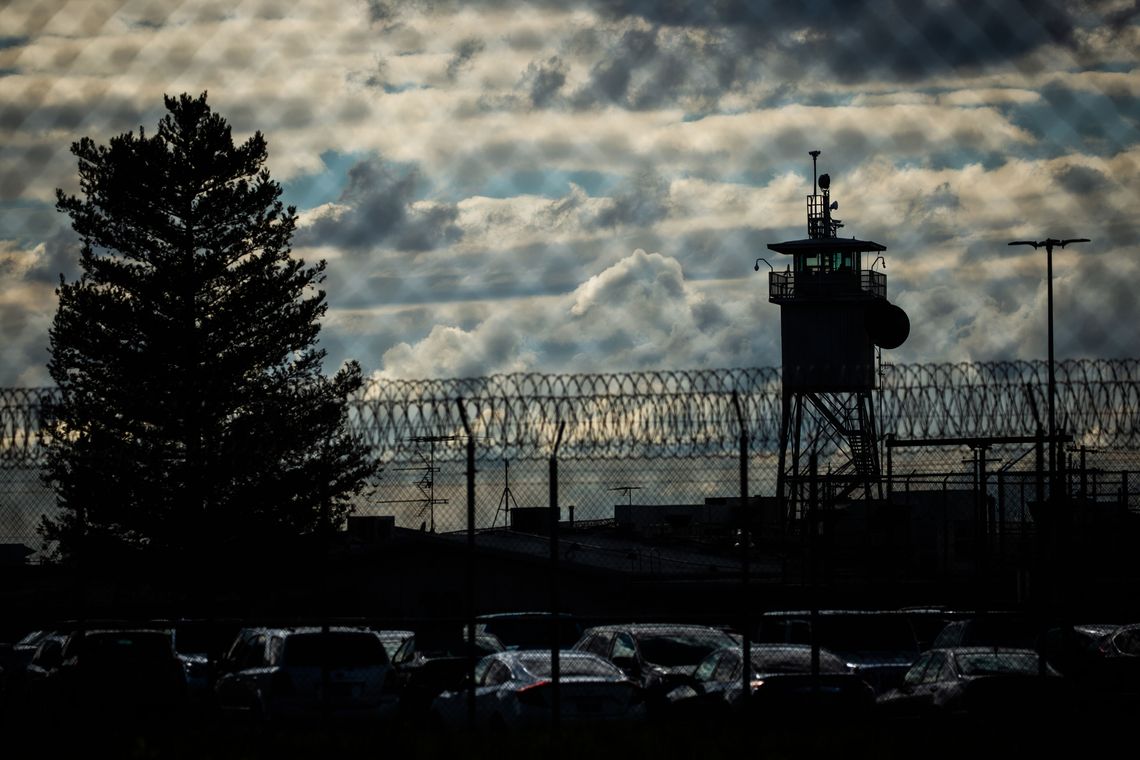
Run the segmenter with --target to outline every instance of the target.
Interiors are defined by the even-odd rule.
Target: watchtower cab
[[[861,391],[875,388],[874,346],[893,349],[902,343],[910,329],[904,313],[886,300],[886,274],[873,268],[884,258],[873,255],[883,253],[887,247],[876,242],[837,236],[843,222],[831,216],[839,204],[830,199],[830,175],[815,176],[815,163],[820,151],[813,151],[813,193],[807,196],[808,238],[769,244],[768,249],[793,257],[785,271],[771,271],[769,278],[769,301],[780,306],[784,389],[811,391]]]

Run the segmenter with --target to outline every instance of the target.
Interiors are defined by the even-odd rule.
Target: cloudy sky
[[[757,256],[785,265],[765,244],[804,236],[804,196],[812,189],[809,150],[820,149],[847,234],[885,244],[889,294],[912,318],[910,341],[884,356],[897,363],[1045,357],[1045,252],[1005,244],[1018,238],[1092,237],[1054,256],[1058,358],[1140,356],[1140,222],[1140,13],[1134,0],[1039,1],[998,0],[556,1],[273,0],[212,2],[6,0],[0,14],[0,386],[46,384],[47,337],[59,274],[75,278],[78,246],[65,217],[54,210],[54,189],[79,190],[70,143],[85,134],[101,142],[142,125],[151,131],[163,113],[162,95],[204,92],[240,138],[260,129],[269,141],[271,172],[302,216],[294,251],[308,260],[327,259],[330,310],[321,336],[332,369],[348,358],[386,377],[451,377],[522,371],[570,373],[779,365],[779,308],[767,302],[766,267],[752,271]]]

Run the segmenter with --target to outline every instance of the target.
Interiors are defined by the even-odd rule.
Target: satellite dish
[[[909,336],[910,328],[909,318],[903,309],[884,300],[878,300],[865,311],[865,329],[872,342],[881,348],[890,350],[901,346]]]
[[[818,179],[818,183],[820,188],[825,190],[829,188],[830,184],[830,178],[829,174],[825,173],[820,175]]]

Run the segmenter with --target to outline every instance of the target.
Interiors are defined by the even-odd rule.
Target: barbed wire
[[[385,461],[415,447],[415,438],[456,435],[456,441],[438,448],[436,456],[445,459],[461,456],[465,435],[459,407],[464,404],[482,457],[533,459],[548,457],[559,423],[566,423],[559,455],[565,459],[705,456],[735,452],[741,431],[732,397],[736,393],[754,451],[774,451],[779,443],[782,388],[778,367],[572,375],[521,373],[472,378],[419,380],[373,379],[349,402],[350,424]],[[1044,420],[1047,366],[1042,360],[948,364],[883,365],[876,398],[880,431],[908,438],[1032,435]],[[1140,448],[1140,359],[1094,360],[1059,361],[1055,368],[1059,427],[1084,444],[1129,449]],[[59,394],[54,388],[0,388],[0,466],[38,466],[43,456],[40,408]]]

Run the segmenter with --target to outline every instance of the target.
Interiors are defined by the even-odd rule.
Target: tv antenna
[[[499,502],[491,527],[494,528],[500,513],[504,513],[504,526],[509,525],[510,510],[512,503],[517,509],[517,503],[514,498],[509,485],[509,459],[504,459],[504,489]]]
[[[434,506],[448,503],[447,499],[437,499],[434,495],[434,475],[439,471],[434,462],[435,443],[458,441],[458,436],[421,436],[410,439],[417,444],[429,443],[428,453],[426,457],[418,444],[414,453],[421,461],[421,465],[394,468],[398,471],[414,471],[424,473],[416,485],[423,497],[417,499],[382,500],[379,504],[416,503],[422,505],[417,515],[421,520],[421,530],[430,530],[431,534],[435,532]]]
[[[607,490],[614,491],[622,491],[626,493],[629,506],[632,506],[632,490],[639,490],[643,487],[637,486],[619,486],[610,488]]]

